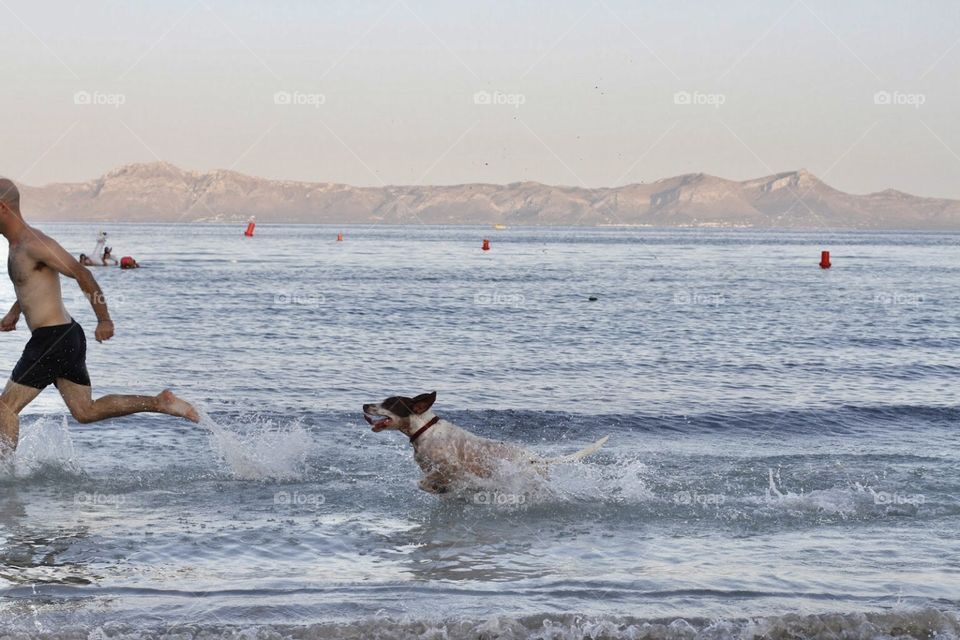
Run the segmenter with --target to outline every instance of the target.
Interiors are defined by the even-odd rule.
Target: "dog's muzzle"
[[[379,432],[392,426],[393,421],[392,418],[374,415],[369,413],[365,410],[364,413],[364,418],[367,423],[370,424],[374,432]]]

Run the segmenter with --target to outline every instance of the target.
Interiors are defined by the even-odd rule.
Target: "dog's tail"
[[[557,464],[573,462],[582,459],[595,453],[607,442],[610,436],[605,436],[583,449],[572,454],[554,458],[546,459],[539,461],[544,464]]]

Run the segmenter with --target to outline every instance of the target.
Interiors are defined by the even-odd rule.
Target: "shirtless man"
[[[60,275],[75,279],[92,306],[98,320],[94,336],[99,343],[114,336],[114,328],[101,290],[91,273],[53,239],[25,223],[20,212],[20,197],[17,187],[10,180],[0,179],[0,231],[9,241],[8,270],[18,299],[0,323],[0,331],[14,331],[22,311],[32,335],[0,398],[0,461],[13,453],[19,440],[19,414],[48,384],[55,384],[74,418],[83,424],[140,412],[164,413],[198,422],[200,417],[194,407],[167,390],[155,396],[109,395],[93,400],[86,365],[86,341],[83,329],[69,314],[63,304],[60,285]]]

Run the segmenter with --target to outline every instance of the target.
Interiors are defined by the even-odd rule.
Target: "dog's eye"
[[[383,403],[382,407],[400,417],[408,417],[411,413],[411,403],[410,399],[399,397],[390,397]]]

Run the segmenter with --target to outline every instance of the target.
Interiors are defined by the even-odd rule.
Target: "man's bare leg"
[[[93,400],[91,387],[74,383],[64,379],[58,379],[56,385],[72,415],[80,423],[91,423],[110,418],[144,412],[161,413],[185,418],[194,422],[199,422],[199,415],[193,406],[176,396],[168,389],[155,396],[112,394]]]
[[[40,390],[8,380],[5,388],[0,399],[0,460],[16,451],[19,439],[19,412],[40,394]]]
[[[0,460],[4,459],[16,449],[19,439],[19,416],[8,407],[5,402],[0,401]]]

